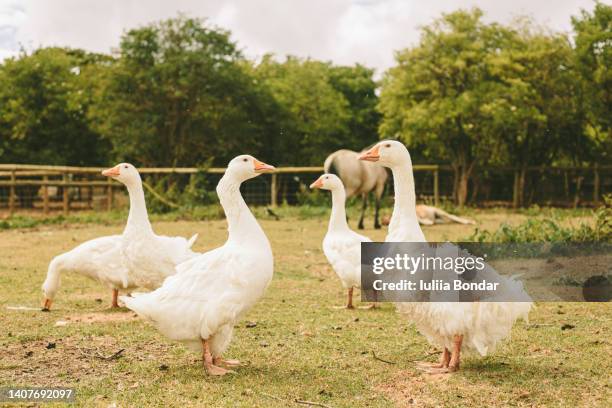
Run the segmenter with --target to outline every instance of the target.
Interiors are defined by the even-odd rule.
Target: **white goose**
[[[130,290],[136,287],[129,281],[127,268],[125,268],[121,260],[121,235],[115,235],[97,238],[83,243],[71,250],[55,257],[49,264],[47,275],[42,287],[44,298],[42,311],[49,311],[56,294],[60,286],[60,274],[65,273],[78,273],[98,281],[112,290],[112,307],[118,307],[117,300],[119,289]]]
[[[273,257],[268,239],[247,206],[239,191],[241,183],[264,172],[270,171],[275,168],[247,155],[243,155],[235,158],[230,162],[216,189],[227,218],[229,237],[224,245],[179,265],[177,274],[168,278],[158,290],[132,298],[121,297],[126,306],[152,322],[160,331],[171,339],[182,342],[194,349],[202,352],[205,370],[212,375],[223,375],[230,371],[220,365],[231,367],[239,365],[237,360],[222,360],[221,355],[229,345],[235,322],[262,297],[273,276]]]
[[[459,302],[455,303],[441,302],[420,303],[416,302],[396,303],[398,311],[414,321],[419,331],[427,338],[430,343],[444,349],[440,363],[431,366],[429,372],[451,372],[459,369],[461,350],[476,351],[483,356],[494,350],[498,342],[509,336],[514,322],[520,318],[526,319],[532,305],[532,302]],[[411,158],[409,152],[402,143],[395,141],[384,141],[377,144],[361,156],[361,160],[375,161],[392,170],[394,182],[395,202],[386,242],[426,242],[425,237],[419,225],[416,210],[415,188]]]
[[[199,254],[190,249],[199,235],[194,235],[188,240],[182,237],[172,237],[155,235],[148,217],[141,177],[137,169],[129,163],[121,163],[112,168],[102,171],[103,175],[110,177],[124,184],[128,191],[130,202],[130,208],[127,223],[123,233],[120,238],[121,258],[125,268],[127,268],[130,283],[140,288],[155,289],[161,286],[166,277],[175,274],[175,266]]]
[[[138,287],[152,289],[159,287],[165,278],[175,272],[175,265],[196,255],[190,249],[197,237],[197,233],[188,241],[181,237],[170,237],[158,236],[153,233],[148,217],[140,176],[133,165],[123,163],[101,173],[116,179],[127,185],[130,198],[130,210],[127,224],[122,235],[105,236],[88,241],[65,253],[57,256],[50,262],[46,279],[42,286],[44,296],[43,311],[49,311],[60,285],[60,273],[78,273],[98,281],[112,289],[112,307],[116,308],[119,290],[130,291]]]
[[[326,257],[341,281],[344,288],[348,290],[348,299],[346,309],[354,309],[352,301],[353,295],[353,289],[361,287],[361,242],[372,242],[369,238],[352,231],[349,227],[346,218],[345,202],[346,198],[345,188],[340,178],[333,174],[324,174],[311,184],[310,188],[330,190],[332,194],[332,210],[327,233],[323,241],[323,250]]]

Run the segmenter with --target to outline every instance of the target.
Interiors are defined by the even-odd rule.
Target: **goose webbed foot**
[[[420,361],[416,363],[418,369],[428,372],[431,370],[436,370],[441,369],[448,368],[451,360],[451,356],[450,351],[446,348],[444,348],[439,362],[430,362]]]
[[[206,371],[209,375],[218,376],[222,376],[229,373],[233,373],[234,371],[221,367],[217,366],[210,351],[209,340],[201,339],[202,344],[203,362],[204,367]]]
[[[429,374],[439,374],[450,373],[455,372],[459,370],[460,362],[460,355],[463,337],[463,335],[455,335],[453,338],[453,349],[452,354],[446,347],[444,350],[441,358],[440,363],[429,367],[419,367],[424,371]]]
[[[233,373],[234,371],[217,366],[213,364],[206,364],[205,362],[205,367],[207,374],[215,376],[221,376],[225,375],[229,373]]]
[[[458,371],[459,367],[458,365],[456,366],[440,367],[420,368],[428,374],[434,375],[437,374],[441,374],[452,373]]]
[[[231,359],[226,360],[220,357],[214,357],[213,360],[213,364],[216,366],[224,366],[229,368],[234,367],[238,367],[242,365],[240,361],[239,360]]]
[[[363,306],[359,306],[359,309],[363,309],[367,310],[372,309],[377,309],[378,307],[379,306],[375,303],[371,303],[371,304]]]

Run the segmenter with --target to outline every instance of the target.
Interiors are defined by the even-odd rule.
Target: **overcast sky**
[[[520,15],[531,15],[537,22],[559,31],[571,31],[570,16],[577,14],[581,8],[593,9],[594,0],[315,0],[62,0],[0,0],[0,59],[16,54],[21,45],[28,50],[41,46],[55,45],[77,47],[100,52],[107,52],[118,45],[122,31],[150,22],[175,16],[180,12],[193,17],[205,17],[218,26],[231,30],[234,39],[247,56],[256,57],[268,52],[283,55],[287,54],[333,61],[342,64],[360,63],[383,70],[393,64],[393,51],[415,43],[419,35],[418,27],[427,24],[443,12],[476,6],[484,10],[487,20],[507,22]]]

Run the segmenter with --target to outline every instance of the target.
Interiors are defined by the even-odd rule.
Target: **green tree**
[[[107,58],[103,56],[82,51],[59,48],[43,48],[35,51],[31,54],[22,53],[18,57],[6,60],[0,67],[0,161],[6,162],[69,165],[82,165],[101,164],[107,161],[110,148],[109,143],[103,140],[90,126],[87,117],[91,107],[91,96],[85,85],[91,80],[89,72]]]
[[[350,114],[348,126],[349,130],[346,140],[344,142],[344,147],[355,150],[359,150],[370,144],[374,143],[378,138],[378,128],[380,120],[380,114],[377,110],[378,98],[376,91],[378,86],[376,82],[373,78],[374,74],[374,70],[359,64],[353,66],[336,66],[330,65],[330,82],[332,86],[344,96],[348,103],[348,107]]]
[[[231,156],[247,151],[255,153],[265,151],[275,133],[275,123],[265,109],[271,104],[264,100],[266,94],[248,73],[244,59],[226,31],[210,27],[203,20],[180,17],[128,31],[122,38],[117,60],[100,84],[97,94],[97,108],[92,117],[101,133],[112,141],[116,155],[142,165],[155,166],[178,166],[195,165],[215,156],[215,164],[224,165]]]
[[[419,45],[398,52],[396,56],[397,65],[386,72],[383,81],[379,108],[383,115],[380,132],[383,137],[400,139],[411,146],[427,146],[423,151],[431,157],[449,160],[455,171],[455,196],[458,204],[463,205],[467,198],[469,180],[479,159],[491,157],[491,149],[496,145],[494,129],[485,125],[483,106],[500,93],[499,87],[504,87],[491,69],[491,60],[499,53],[507,34],[503,28],[496,24],[484,24],[481,10],[475,9],[471,11],[459,11],[444,15],[430,26],[424,27]]]
[[[489,59],[491,74],[504,86],[496,87],[499,92],[480,108],[484,114],[485,126],[489,126],[499,142],[498,158],[502,164],[520,167],[515,183],[515,205],[524,205],[524,190],[527,167],[535,165],[550,165],[564,153],[571,157],[580,157],[585,155],[587,140],[583,137],[582,126],[584,114],[579,101],[580,90],[573,61],[573,52],[570,42],[565,35],[547,32],[535,27],[529,20],[515,23],[516,28],[507,30],[508,36],[501,51]]]
[[[571,18],[575,34],[575,46],[576,64],[582,80],[584,94],[582,100],[586,114],[587,124],[585,131],[594,143],[593,155],[598,160],[609,160],[612,155],[612,74],[610,68],[612,64],[612,6],[597,2],[592,13],[582,10],[580,16]]]
[[[326,154],[346,145],[348,139],[350,114],[349,103],[342,93],[335,89],[330,82],[330,69],[328,64],[311,60],[302,60],[290,56],[283,62],[277,62],[271,55],[267,55],[254,69],[254,73],[273,96],[279,109],[278,118],[281,129],[280,139],[276,143],[281,143],[283,153],[282,164],[307,164],[320,165],[324,159]]]

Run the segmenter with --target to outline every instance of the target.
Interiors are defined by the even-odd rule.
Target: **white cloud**
[[[231,30],[235,39],[248,56],[259,56],[268,52],[329,60],[345,64],[359,62],[382,70],[393,63],[393,51],[405,47],[418,41],[418,27],[428,23],[442,13],[461,8],[480,7],[485,11],[487,20],[506,22],[519,15],[532,15],[535,20],[556,30],[567,31],[571,29],[570,16],[577,14],[580,8],[593,9],[593,0],[558,0],[553,3],[548,1],[526,0],[501,1],[497,0],[311,0],[280,1],[276,0],[174,0],[170,1],[160,0],[0,0],[0,59],[8,55],[14,55],[22,44],[27,49],[50,45],[72,46],[105,53],[118,45],[121,34],[126,30],[153,21],[176,16],[180,11],[190,16],[207,17],[212,23]]]

